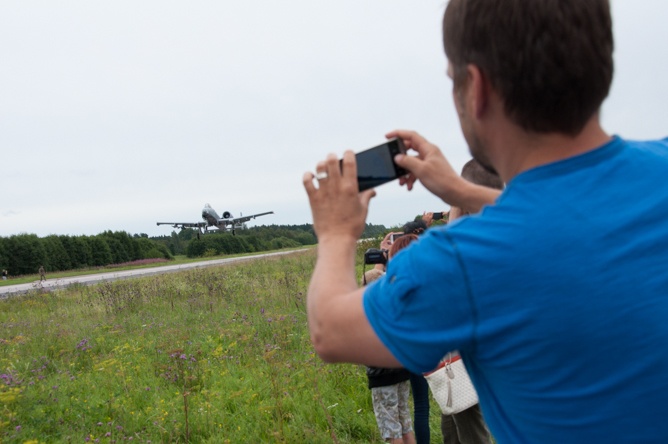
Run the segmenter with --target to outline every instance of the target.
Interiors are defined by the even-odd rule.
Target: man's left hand
[[[316,174],[308,172],[303,175],[303,183],[308,196],[313,218],[314,230],[320,242],[330,238],[351,238],[356,241],[361,235],[364,229],[370,199],[376,194],[372,189],[359,193],[358,186],[355,154],[351,151],[345,151],[343,158],[343,173],[340,169],[338,156],[329,153],[325,161],[319,162],[316,167]],[[313,183],[317,177],[318,187]]]

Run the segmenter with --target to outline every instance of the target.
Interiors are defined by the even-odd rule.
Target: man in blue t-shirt
[[[365,289],[357,289],[354,266],[356,241],[362,232],[373,189],[358,194],[354,153],[344,153],[342,172],[333,153],[317,165],[318,186],[313,185],[315,174],[305,173],[304,180],[319,241],[318,257],[308,294],[309,329],[316,351],[326,361],[405,367],[414,372],[430,371],[447,351],[459,350],[478,392],[485,420],[498,443],[668,442],[668,423],[661,414],[668,403],[668,189],[662,182],[668,175],[668,139],[635,143],[604,132],[597,114],[612,82],[612,28],[608,0],[541,2],[533,0],[450,0],[444,16],[444,42],[459,122],[474,159],[497,172],[507,185],[502,194],[460,179],[438,148],[413,131],[393,131],[386,136],[401,138],[418,156],[399,155],[394,161],[411,173],[399,181],[410,190],[417,180],[446,203],[474,215],[428,232],[389,263],[385,277]]]

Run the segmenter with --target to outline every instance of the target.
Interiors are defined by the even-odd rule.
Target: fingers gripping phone
[[[394,157],[398,154],[406,154],[406,148],[401,139],[393,138],[382,144],[357,153],[356,154],[357,171],[358,187],[360,192],[383,184],[405,175],[409,172],[395,164]],[[340,164],[342,168],[342,160]]]

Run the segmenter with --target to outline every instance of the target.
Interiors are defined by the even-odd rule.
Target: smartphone
[[[390,239],[392,243],[394,243],[396,239],[404,235],[404,233],[393,233],[390,235]]]
[[[406,153],[406,147],[401,139],[393,138],[382,144],[357,153],[356,154],[357,171],[358,187],[360,192],[383,184],[405,175],[409,172],[394,163],[394,156]]]
[[[441,220],[443,217],[443,212],[433,212],[432,215],[432,220]]]

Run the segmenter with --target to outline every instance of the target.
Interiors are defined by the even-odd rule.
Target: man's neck
[[[501,136],[497,140],[493,149],[496,158],[494,164],[500,176],[506,183],[518,174],[533,168],[588,152],[601,146],[612,139],[601,127],[596,114],[587,123],[581,132],[574,137],[559,133],[538,134],[534,133],[528,133],[514,126],[506,132],[505,137]]]

